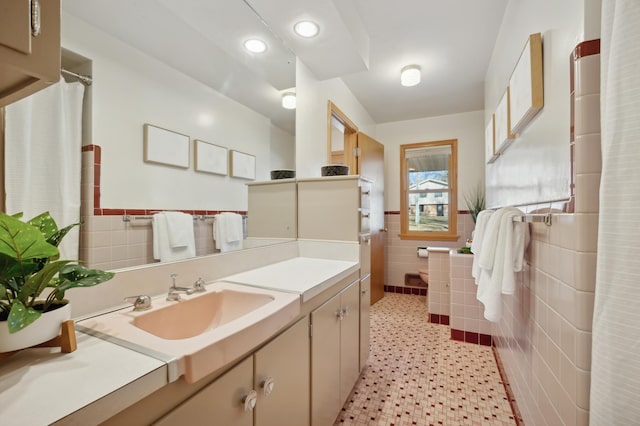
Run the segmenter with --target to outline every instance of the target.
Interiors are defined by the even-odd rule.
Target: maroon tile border
[[[115,208],[100,208],[101,160],[101,146],[92,144],[83,146],[82,145],[81,152],[94,152],[94,210],[93,214],[96,216],[123,215],[151,215],[158,212],[164,211],[167,209],[137,209]],[[228,212],[246,215],[247,211],[210,210],[186,210],[179,209],[170,211],[178,211],[194,215],[215,215],[224,212]]]
[[[384,214],[387,215],[400,215],[400,211],[385,211]],[[471,212],[467,210],[458,210],[457,214],[471,214]]]
[[[408,294],[411,295],[427,296],[427,288],[406,287],[400,286],[384,285],[384,291],[390,293]]]
[[[594,40],[589,40],[579,43],[575,48],[572,54],[574,60],[580,59],[590,55],[600,54],[600,39],[592,39]]]
[[[451,328],[451,339],[453,340],[482,345],[485,346],[492,346],[492,336],[484,334],[455,329]]]
[[[513,414],[517,426],[524,426],[524,421],[517,405],[514,394],[508,381],[508,376],[507,378],[506,372],[500,358],[499,353],[495,345],[492,348],[494,356],[502,382],[504,386],[507,397],[509,401]],[[496,341],[494,338],[494,343]]]
[[[436,314],[430,313],[429,316],[429,322],[431,323],[445,325],[449,325],[450,323],[450,318],[448,315],[440,314]]]

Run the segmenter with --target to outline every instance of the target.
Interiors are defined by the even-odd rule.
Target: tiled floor
[[[335,425],[419,425],[516,425],[515,420],[490,347],[454,341],[450,340],[449,326],[428,323],[425,297],[387,293],[384,298],[373,306],[371,312],[371,353],[368,367],[364,371]]]

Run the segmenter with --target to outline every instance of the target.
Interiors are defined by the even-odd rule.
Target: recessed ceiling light
[[[246,49],[253,53],[262,53],[266,51],[267,47],[266,43],[261,40],[257,39],[249,39],[244,42],[244,45]]]
[[[282,96],[282,107],[286,109],[295,109],[296,107],[296,96],[294,92],[285,92]]]
[[[401,73],[401,84],[404,86],[413,86],[419,84],[421,80],[421,71],[420,66],[416,65],[409,65],[402,68]]]
[[[294,25],[294,31],[299,35],[303,37],[310,38],[316,36],[319,32],[319,26],[315,23],[311,21],[300,21]]]

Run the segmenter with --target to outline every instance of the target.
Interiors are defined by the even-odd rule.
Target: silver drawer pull
[[[41,32],[41,15],[40,4],[39,0],[31,0],[31,32],[33,37],[37,37]]]

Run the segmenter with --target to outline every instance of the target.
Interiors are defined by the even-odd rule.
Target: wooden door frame
[[[339,108],[330,100],[328,102],[327,125],[327,163],[332,164],[332,150],[331,137],[332,133],[331,129],[332,125],[332,118],[335,117],[345,128],[344,153],[345,165],[349,166],[350,174],[358,174],[358,165],[353,151],[356,147],[357,143],[357,133],[359,129],[355,123]]]

